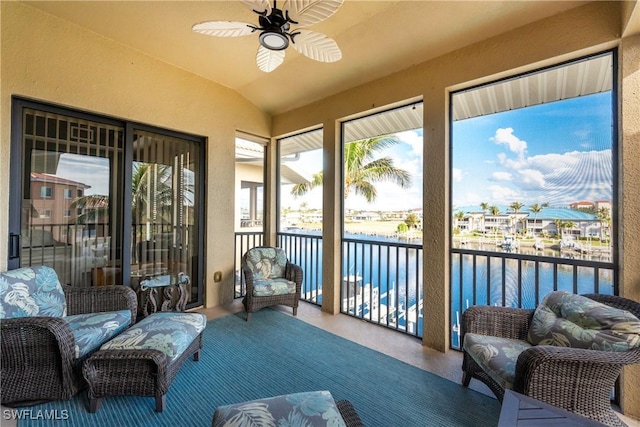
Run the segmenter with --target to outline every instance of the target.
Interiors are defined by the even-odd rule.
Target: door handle
[[[20,257],[20,234],[10,233],[9,240],[9,259],[15,259]]]

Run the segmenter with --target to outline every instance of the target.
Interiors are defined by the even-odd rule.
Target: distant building
[[[30,173],[30,193],[31,211],[28,223],[32,226],[42,226],[44,230],[49,231],[54,239],[66,243],[67,225],[82,212],[75,211],[70,207],[76,198],[84,196],[85,192],[90,186],[80,182],[70,180],[54,175],[43,173]]]
[[[569,205],[571,209],[591,209],[595,207],[595,203],[588,201],[577,201],[579,202],[574,202]]]
[[[595,214],[586,211],[596,212],[600,208],[611,208],[611,203],[607,201],[590,202],[586,201],[571,203],[570,208],[558,208],[546,207],[536,214],[525,208],[521,209],[518,213],[510,212],[508,207],[499,207],[499,212],[496,216],[476,206],[455,208],[453,213],[464,212],[464,219],[454,219],[454,223],[463,232],[476,232],[488,235],[492,233],[515,234],[528,234],[539,235],[545,233],[552,235],[568,234],[578,238],[580,237],[603,238],[606,227],[602,227],[602,220]],[[568,223],[572,227],[562,227]],[[560,224],[561,229],[557,229]]]

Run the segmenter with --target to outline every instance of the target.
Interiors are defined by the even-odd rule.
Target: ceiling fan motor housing
[[[269,16],[259,15],[259,21],[262,31],[259,37],[260,44],[266,48],[272,50],[283,50],[287,48],[289,44],[288,31],[291,28],[289,22],[280,9],[274,8]]]

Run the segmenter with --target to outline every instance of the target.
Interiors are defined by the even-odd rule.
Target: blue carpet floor
[[[124,396],[104,398],[100,410],[93,414],[87,412],[86,392],[82,392],[70,401],[53,402],[22,409],[26,418],[18,422],[19,427],[28,426],[142,426],[201,427],[210,426],[216,406],[289,393],[317,390],[329,390],[336,400],[347,399],[352,402],[367,427],[447,426],[497,426],[500,407],[496,400],[417,368],[270,309],[264,309],[254,314],[250,322],[246,323],[244,312],[209,321],[204,334],[200,361],[186,360],[167,395],[165,412],[154,413],[154,399],[150,397]]]

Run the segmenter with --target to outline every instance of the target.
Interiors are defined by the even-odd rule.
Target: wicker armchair
[[[512,384],[508,388],[536,399],[609,425],[625,426],[611,408],[610,395],[623,366],[640,362],[640,347],[620,352],[547,345],[534,345],[527,348],[518,355]],[[462,332],[463,347],[466,334],[470,333],[503,338],[517,342],[526,342],[535,310],[487,306],[472,306],[463,313]],[[506,387],[495,379],[495,372],[487,373],[464,349],[463,356],[463,385],[468,386],[472,378],[478,379],[487,385],[501,402]],[[626,310],[640,319],[640,304],[631,300],[616,296],[588,294],[588,298],[615,308]]]
[[[82,363],[91,353],[76,357],[77,347],[72,329],[63,316],[45,317],[41,314],[29,317],[0,318],[1,352],[1,371],[0,375],[1,387],[1,404],[8,406],[18,406],[31,405],[50,400],[69,399],[86,385],[81,373]],[[130,323],[134,323],[137,312],[137,302],[135,293],[130,288],[123,286],[111,286],[84,288],[62,286],[68,316],[76,314],[110,312],[121,310],[130,310],[131,316]],[[47,267],[37,267],[42,270]]]
[[[262,308],[277,305],[285,305],[293,308],[293,316],[297,315],[297,310],[303,277],[303,273],[301,267],[290,262],[281,248],[269,247],[254,247],[246,252],[242,259],[242,269],[246,284],[246,292],[243,302],[247,315],[247,321],[249,321],[252,313]]]

